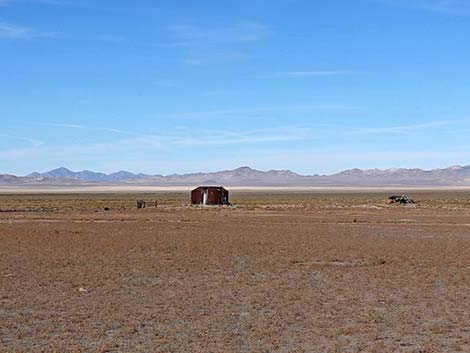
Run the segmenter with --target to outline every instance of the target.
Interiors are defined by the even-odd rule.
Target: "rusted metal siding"
[[[202,186],[195,189],[191,192],[191,201],[193,205],[225,205],[229,204],[229,191],[222,187],[206,187]]]
[[[203,197],[202,199],[203,192],[203,188],[199,187],[191,191],[191,203],[194,205],[198,204],[202,204],[202,203]]]

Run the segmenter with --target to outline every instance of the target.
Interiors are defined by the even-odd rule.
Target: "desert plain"
[[[461,190],[437,191],[407,191],[418,203],[417,207],[389,206],[383,203],[389,192],[372,191],[326,192],[319,191],[301,192],[236,191],[232,196],[233,207],[191,207],[187,192],[67,194],[6,194],[0,197],[0,352],[403,352],[416,353],[447,352],[470,352],[470,191]],[[135,199],[158,200],[158,206],[136,210]]]

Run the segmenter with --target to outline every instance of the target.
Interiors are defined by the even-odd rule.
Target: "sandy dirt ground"
[[[189,207],[187,193],[71,195],[0,195],[0,352],[372,352],[430,353],[435,352],[470,352],[470,192],[420,192],[410,193],[418,203],[417,207],[384,206],[384,193],[234,193],[232,200],[235,207],[209,208]],[[159,207],[136,210],[134,201],[139,198],[159,201]]]

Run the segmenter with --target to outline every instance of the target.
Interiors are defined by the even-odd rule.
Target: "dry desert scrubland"
[[[397,352],[421,353],[442,352],[470,352],[470,191],[429,192],[420,191],[411,194],[418,203],[417,207],[385,206],[386,193],[235,193],[231,199],[235,207],[190,207],[187,193],[64,195],[0,195],[0,352]],[[135,199],[159,200],[158,208],[135,209]]]

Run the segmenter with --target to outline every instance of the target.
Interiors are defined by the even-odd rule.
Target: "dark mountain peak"
[[[451,166],[447,168],[446,169],[454,171],[459,171],[467,168],[469,167],[466,167],[458,165],[455,165]]]
[[[104,173],[96,172],[89,170],[83,170],[75,173],[88,173],[101,174],[105,175]]]
[[[72,171],[67,168],[64,167],[60,167],[49,171],[48,173],[73,173]]]
[[[45,173],[42,173],[42,177],[43,176],[54,178],[68,178],[72,177],[75,173],[68,169],[64,167],[60,167],[49,171]]]
[[[365,172],[361,169],[355,168],[354,169],[350,169],[342,171],[334,175],[341,176],[360,175],[361,175]]]
[[[231,171],[236,172],[250,172],[255,171],[254,169],[248,166],[244,166],[237,168]]]
[[[0,174],[0,182],[5,183],[11,183],[19,181],[20,178],[16,176],[8,174]]]
[[[132,173],[127,171],[121,170],[120,171],[109,174],[109,176],[134,176],[136,175]]]
[[[127,171],[121,170],[120,171],[109,174],[107,177],[112,180],[117,181],[124,181],[136,179],[141,178],[140,174],[138,175],[135,174]]]
[[[273,175],[288,177],[298,177],[302,176],[289,170],[276,170],[272,169],[274,170],[270,170],[266,173]]]
[[[134,175],[133,173],[123,170],[119,170],[119,171],[112,173],[111,172],[111,176],[113,174],[130,174]]]

